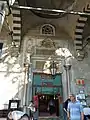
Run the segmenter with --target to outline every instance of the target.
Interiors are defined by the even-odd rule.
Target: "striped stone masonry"
[[[76,51],[78,50],[82,50],[83,46],[83,33],[84,27],[87,21],[88,17],[87,15],[80,15],[80,17],[78,18],[75,32],[75,38],[74,42]],[[83,10],[83,12],[90,13],[90,7],[88,4],[87,7],[86,6]]]
[[[12,7],[14,8],[12,8],[13,22],[13,42],[15,43],[16,47],[19,47],[20,46],[21,36],[21,20],[20,9]],[[14,5],[18,5],[18,2],[15,2]]]

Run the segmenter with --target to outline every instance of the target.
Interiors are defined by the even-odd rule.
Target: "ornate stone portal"
[[[27,54],[27,55],[25,54],[26,55],[25,60],[28,61],[28,56],[27,58],[28,53],[30,57],[31,55],[31,61],[35,63],[33,63],[34,67],[34,68],[38,69],[40,69],[38,68],[43,69],[44,64],[46,60],[48,60],[49,57],[56,54],[55,53],[56,48],[55,43],[50,37],[45,37],[47,38],[39,38],[41,39],[32,38],[28,39],[26,43],[26,50],[25,50]]]

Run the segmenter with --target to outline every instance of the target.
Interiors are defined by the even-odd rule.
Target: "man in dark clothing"
[[[68,103],[71,101],[69,97],[63,104],[64,116],[64,120],[67,120],[67,111]]]
[[[55,103],[53,99],[51,99],[48,104],[48,107],[50,115],[53,115],[55,112]]]

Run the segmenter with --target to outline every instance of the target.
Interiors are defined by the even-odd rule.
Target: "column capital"
[[[70,70],[72,65],[68,64],[66,65],[64,65],[65,70]]]

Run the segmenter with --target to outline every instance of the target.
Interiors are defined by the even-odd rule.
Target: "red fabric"
[[[33,101],[34,103],[36,108],[38,108],[38,95],[36,95],[33,97]]]

